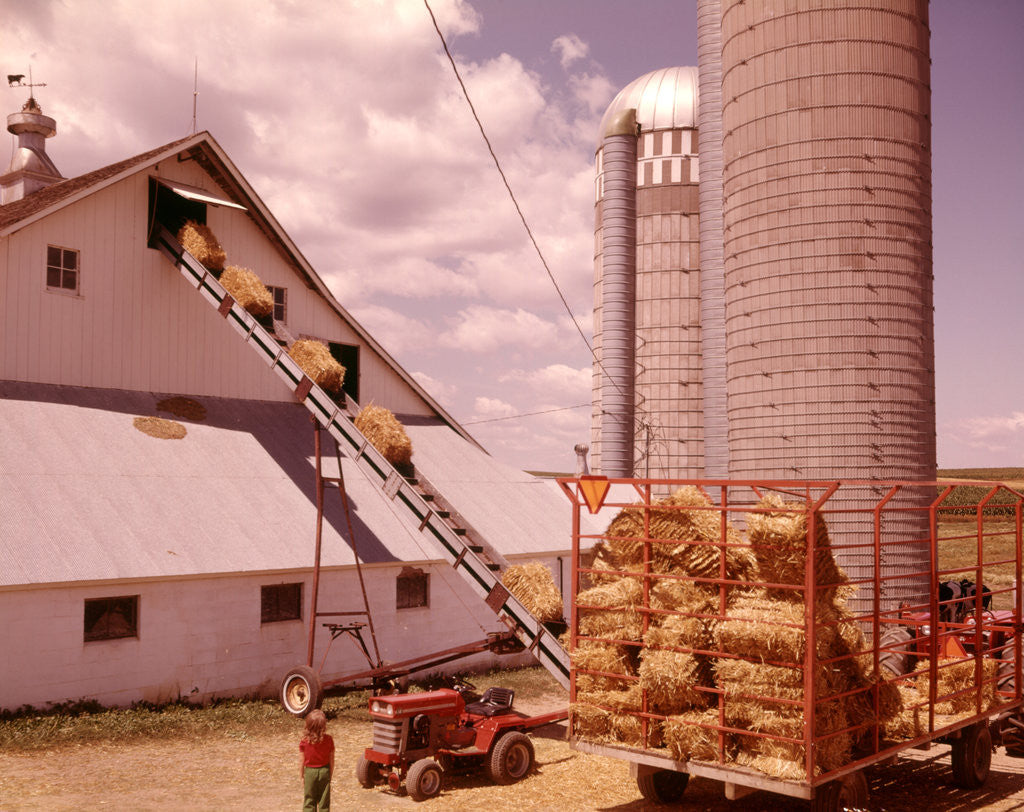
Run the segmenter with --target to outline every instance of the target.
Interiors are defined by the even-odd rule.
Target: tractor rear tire
[[[493,747],[487,762],[487,772],[493,782],[500,785],[514,784],[528,775],[533,768],[535,756],[533,744],[527,735],[518,731],[512,731],[500,737]]]
[[[987,723],[983,721],[962,730],[961,737],[953,741],[951,757],[954,784],[960,788],[973,789],[982,786],[987,778],[991,764],[992,748],[992,739]]]
[[[356,775],[358,782],[363,788],[370,789],[380,783],[382,779],[380,767],[378,763],[369,760],[363,755],[357,763],[356,770]]]
[[[671,770],[658,770],[639,774],[636,779],[639,791],[646,800],[664,804],[670,804],[678,802],[685,792],[690,777],[689,773],[678,772]]]
[[[443,774],[441,768],[433,759],[425,758],[413,763],[408,772],[406,779],[406,789],[410,798],[417,802],[426,800],[437,796],[441,790],[443,779]]]
[[[307,666],[303,665],[294,668],[287,673],[282,682],[281,689],[281,701],[287,711],[295,716],[303,717],[321,705],[323,698],[323,691],[318,674]]]

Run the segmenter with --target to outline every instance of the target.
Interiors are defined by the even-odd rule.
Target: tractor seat
[[[510,712],[514,696],[514,689],[491,687],[486,690],[480,700],[466,705],[465,709],[467,713],[491,717]]]

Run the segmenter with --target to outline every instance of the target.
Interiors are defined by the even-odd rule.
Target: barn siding
[[[0,379],[82,386],[264,400],[289,401],[291,394],[221,318],[186,284],[159,253],[146,247],[149,173],[203,188],[217,188],[204,170],[196,164],[166,161],[154,168],[145,169],[29,225],[5,239],[2,312],[5,339],[0,350]],[[362,342],[354,329],[307,283],[244,211],[210,206],[208,221],[228,253],[228,262],[253,269],[266,284],[288,288],[288,325],[292,332],[360,346],[360,388],[362,401],[372,400],[400,413],[429,415],[433,410],[385,360]],[[80,251],[80,289],[77,297],[45,290],[45,261],[47,244]]]
[[[0,591],[0,650],[20,652],[17,658],[0,659],[0,709],[15,709],[26,704],[41,708],[53,703],[87,699],[118,707],[140,701],[165,702],[182,698],[197,702],[228,695],[276,695],[281,679],[290,668],[305,662],[312,573],[306,572],[70,586]],[[482,602],[466,595],[460,579],[443,565],[419,564],[431,573],[429,608],[396,610],[394,582],[401,567],[365,567],[364,572],[383,660],[397,661],[480,639],[501,626]],[[139,638],[83,643],[83,619],[85,599],[139,594]],[[260,624],[260,586],[303,581],[303,620]],[[360,609],[358,580],[354,569],[322,571],[320,611],[347,611]],[[351,641],[338,640],[330,650],[322,675],[325,680],[364,669],[366,661]],[[451,665],[452,670],[489,667],[498,661],[486,653]],[[329,632],[318,627],[316,666],[327,651]],[[522,665],[533,661],[529,654],[500,658],[501,665]]]

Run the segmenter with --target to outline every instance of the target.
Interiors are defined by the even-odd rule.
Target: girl
[[[304,730],[299,746],[301,752],[300,761],[300,768],[304,783],[304,799],[303,812],[330,812],[330,787],[334,764],[334,743],[332,737],[326,733],[326,716],[321,710],[315,709],[306,716]]]

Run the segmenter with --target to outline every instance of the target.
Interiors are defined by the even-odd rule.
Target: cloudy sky
[[[182,137],[192,131],[193,83],[198,59],[197,127],[215,136],[340,300],[496,457],[523,468],[570,471],[573,444],[589,439],[590,354],[519,221],[449,65],[422,0],[0,0],[0,50],[5,74],[34,72],[39,103],[59,124],[47,148],[64,176],[74,176]],[[1017,345],[1024,288],[1023,48],[1024,4],[1016,0],[932,0],[935,251],[939,466],[1024,466],[1024,387]],[[651,69],[696,63],[695,0],[430,0],[483,123],[541,250],[583,331],[590,336],[592,303],[593,157],[599,118],[618,89]],[[21,107],[25,90],[6,89],[6,113]]]

